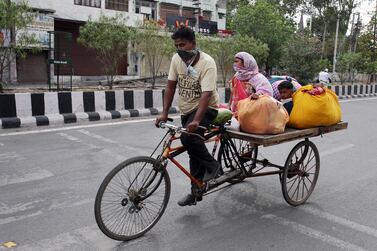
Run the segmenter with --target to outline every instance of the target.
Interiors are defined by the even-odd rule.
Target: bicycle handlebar
[[[173,124],[170,124],[166,122],[160,122],[159,127],[163,129],[167,128],[176,131],[174,132],[179,132],[186,131],[186,129],[182,127],[177,126]]]
[[[159,127],[163,129],[167,128],[174,131],[176,133],[185,133],[191,135],[197,136],[204,140],[206,139],[202,136],[196,133],[192,133],[188,132],[186,128],[185,128],[164,122],[160,122]],[[206,130],[207,130],[207,128],[202,126],[199,126],[199,128]]]

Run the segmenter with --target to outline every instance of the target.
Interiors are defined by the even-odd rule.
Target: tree
[[[227,1],[226,2],[226,22],[227,20],[226,27],[227,29],[231,29],[232,20],[233,20],[235,13],[236,15],[236,10],[242,6],[250,4],[248,0],[229,0]]]
[[[264,65],[269,55],[269,50],[268,45],[252,37],[245,35],[240,35],[238,34],[233,37],[233,49],[235,53],[243,51],[247,52],[254,56],[259,66]]]
[[[250,35],[268,45],[269,53],[266,63],[266,72],[271,73],[272,67],[277,66],[282,56],[283,46],[289,39],[293,33],[294,27],[292,20],[283,15],[285,14],[278,5],[269,2],[265,0],[257,0],[254,5],[244,5],[240,7],[234,17],[232,24],[232,28],[240,35]]]
[[[198,44],[199,48],[213,57],[216,62],[218,69],[221,73],[221,79],[223,84],[225,85],[228,79],[228,75],[232,68],[234,52],[233,45],[233,38],[224,38],[212,37],[202,36],[198,34],[196,39]]]
[[[239,35],[227,38],[209,37],[199,35],[197,38],[198,43],[198,47],[212,56],[215,60],[221,73],[222,83],[225,85],[228,79],[229,74],[232,70],[232,67],[234,59],[234,55],[238,52],[244,51],[248,52],[253,55],[258,62],[265,62],[268,55],[268,47],[264,44],[257,40],[252,37]]]
[[[162,30],[158,24],[153,22],[149,22],[142,25],[140,31],[137,33],[135,41],[137,51],[138,51],[144,54],[146,62],[148,66],[150,75],[152,78],[152,89],[154,89],[156,81],[157,76],[164,58],[171,57],[175,50],[173,42],[168,33],[168,32]]]
[[[13,2],[9,0],[0,0],[0,71],[0,92],[2,92],[6,84],[6,79],[5,74],[7,70],[9,70],[10,63],[17,57],[22,58],[26,57],[27,52],[26,48],[33,48],[33,51],[38,50],[37,41],[34,35],[30,35],[25,32],[22,32],[33,19],[35,14],[29,7],[26,2]]]
[[[348,30],[351,15],[356,6],[359,1],[357,0],[313,0],[313,7],[315,10],[315,15],[313,19],[313,33],[317,35],[317,37],[321,38],[322,44],[322,57],[332,58],[333,54],[335,37],[337,20],[339,17],[339,38],[338,51],[341,52],[345,47],[347,30]]]
[[[320,42],[317,38],[304,33],[296,33],[289,42],[285,44],[284,50],[284,55],[281,60],[281,66],[285,73],[293,76],[302,82],[306,83],[312,80],[315,76],[321,69],[322,65],[319,63],[320,59],[319,54],[321,48],[320,46]]]
[[[103,65],[104,72],[105,72],[110,89],[112,89],[115,75],[117,75],[119,64],[122,58],[127,55],[129,42],[135,38],[135,29],[126,26],[126,20],[123,16],[119,15],[115,17],[108,17],[101,15],[98,20],[93,20],[90,18],[88,22],[84,26],[80,27],[80,35],[78,41],[86,47],[96,50],[98,59]]]
[[[351,73],[351,80],[353,84],[353,82],[355,71],[362,68],[363,66],[362,55],[359,53],[346,53],[341,56],[337,63],[337,71],[342,85],[346,80],[347,80],[349,72]]]

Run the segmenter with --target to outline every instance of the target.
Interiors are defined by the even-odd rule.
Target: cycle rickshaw
[[[278,175],[281,185],[283,196],[286,202],[293,206],[301,205],[309,198],[315,187],[318,178],[320,167],[320,156],[317,148],[310,138],[348,128],[348,122],[342,122],[335,125],[299,130],[288,128],[284,133],[276,135],[258,135],[229,130],[225,125],[213,126],[205,133],[204,140],[208,142],[214,142],[212,154],[222,166],[222,175],[205,183],[195,178],[174,158],[186,150],[183,146],[172,147],[172,143],[178,139],[180,133],[186,133],[185,129],[170,123],[162,123],[160,128],[167,129],[167,132],[151,155],[131,158],[119,164],[106,176],[98,191],[95,202],[95,217],[100,230],[109,237],[116,240],[125,241],[137,238],[149,231],[158,221],[163,214],[169,201],[171,186],[167,165],[169,160],[176,166],[194,183],[200,188],[201,195],[207,195],[223,188],[242,181],[242,179],[270,175]],[[267,159],[258,159],[258,151],[261,146],[266,147],[294,140],[301,140],[289,153],[284,165],[273,164]],[[266,171],[266,167],[277,169],[273,171]],[[161,153],[156,151],[162,147]],[[157,157],[151,157],[158,153]]]

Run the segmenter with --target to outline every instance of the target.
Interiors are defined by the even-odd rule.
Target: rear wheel
[[[121,241],[125,241],[137,238],[149,231],[158,221],[164,212],[168,203],[170,195],[170,180],[167,172],[160,162],[150,157],[135,157],[123,162],[113,169],[106,177],[102,183],[98,191],[95,202],[95,215],[96,221],[101,231],[110,238]]]
[[[315,187],[318,178],[320,167],[320,161],[318,149],[313,143],[308,140],[304,140],[296,145],[289,154],[285,164],[284,171],[281,177],[282,188],[283,196],[287,203],[293,206],[297,206],[305,203],[312,193]]]

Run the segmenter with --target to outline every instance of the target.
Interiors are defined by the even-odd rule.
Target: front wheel
[[[284,198],[289,205],[296,206],[303,204],[309,198],[315,187],[318,178],[320,167],[320,161],[318,149],[313,143],[308,140],[304,140],[296,145],[289,154],[285,164],[284,172],[281,176],[282,190]]]
[[[158,221],[164,212],[168,203],[170,195],[170,179],[166,170],[159,161],[149,157],[135,157],[121,163],[117,166],[106,176],[97,193],[95,204],[95,215],[96,221],[100,229],[105,235],[114,240],[125,241],[137,238],[141,236],[151,229]]]

